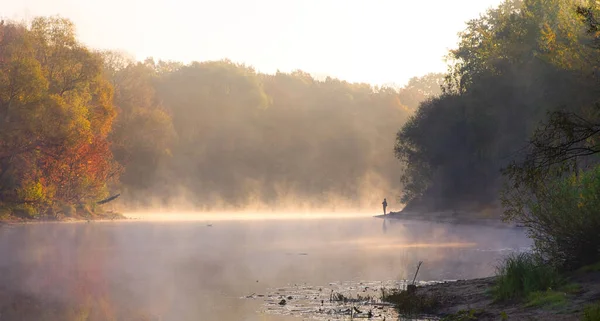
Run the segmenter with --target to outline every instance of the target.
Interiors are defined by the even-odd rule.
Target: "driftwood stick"
[[[419,261],[416,272],[413,279],[412,284],[413,285],[414,285],[419,271],[421,264],[422,266],[423,261]]]
[[[120,196],[122,194],[118,193],[120,194],[117,194],[113,196],[97,202],[98,205],[99,203],[99,205],[107,203],[114,200]]]

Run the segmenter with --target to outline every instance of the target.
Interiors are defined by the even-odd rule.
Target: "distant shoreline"
[[[499,218],[492,216],[474,212],[442,211],[435,212],[417,211],[400,211],[398,212],[391,212],[385,215],[382,214],[373,216],[376,218],[400,220],[413,221],[419,221],[441,223],[463,225],[477,225],[497,227],[508,228],[524,228],[518,224],[505,222]]]
[[[27,224],[68,223],[98,222],[102,222],[119,221],[130,220],[126,216],[120,213],[112,212],[106,212],[108,213],[95,214],[91,217],[66,217],[68,216],[50,217],[46,216],[37,218],[24,218],[11,216],[11,217],[0,219],[0,226],[5,225]]]

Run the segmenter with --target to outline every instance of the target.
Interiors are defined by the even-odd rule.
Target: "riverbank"
[[[483,211],[479,212],[463,211],[442,211],[432,212],[410,211],[400,211],[398,212],[391,212],[386,215],[376,215],[375,218],[422,221],[451,224],[480,225],[509,228],[519,228],[520,226],[516,224],[502,221],[501,214],[497,211]]]
[[[94,221],[95,222],[104,221],[125,220],[129,218],[118,212],[106,211],[108,212],[92,213],[88,213],[88,215],[79,215],[67,216],[63,215],[51,216],[44,216],[33,218],[28,218],[13,216],[8,216],[0,218],[0,225],[13,224],[22,224],[45,223],[65,223],[88,222]]]
[[[568,321],[582,320],[584,309],[589,305],[600,303],[600,264],[583,269],[566,277],[564,285],[556,289],[550,289],[545,292],[536,293],[522,300],[502,303],[495,302],[492,296],[492,289],[495,283],[495,277],[447,282],[428,285],[417,287],[410,300],[417,298],[421,302],[428,302],[427,314],[449,321],[458,320],[525,320]],[[398,296],[405,300],[410,296]],[[403,302],[394,302],[399,305]]]

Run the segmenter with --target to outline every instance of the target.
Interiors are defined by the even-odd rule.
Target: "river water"
[[[11,312],[6,295],[17,293],[38,305],[47,313],[52,304],[77,312],[80,306],[88,307],[89,318],[125,320],[134,315],[145,315],[139,320],[205,320],[270,320],[277,321],[319,319],[308,314],[294,313],[292,301],[278,310],[273,303],[280,295],[287,296],[290,289],[322,291],[326,297],[334,286],[343,290],[344,284],[357,287],[370,285],[375,297],[378,286],[412,278],[418,261],[424,261],[417,278],[421,281],[465,279],[492,275],[498,260],[509,252],[528,248],[532,244],[522,230],[380,219],[368,217],[332,217],[327,218],[279,219],[249,219],[178,221],[144,221],[17,225],[0,228],[0,311],[3,317],[25,312]],[[44,319],[32,312],[33,308],[20,308],[29,311],[18,319]],[[61,312],[54,312],[44,320],[57,319]]]

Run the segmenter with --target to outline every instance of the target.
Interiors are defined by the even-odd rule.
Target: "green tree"
[[[418,111],[397,135],[396,156],[408,162],[403,178],[406,185],[402,200],[409,202],[425,197],[424,202],[446,209],[471,204],[482,206],[495,204],[502,180],[500,169],[506,166],[546,116],[548,111],[561,110],[578,112],[593,104],[595,95],[586,72],[594,55],[584,44],[589,38],[584,31],[583,20],[576,15],[577,1],[561,0],[542,1],[538,0],[515,1],[509,0],[476,19],[469,21],[466,30],[460,34],[459,47],[449,53],[450,68],[444,86],[444,94],[439,98],[423,103]]]

